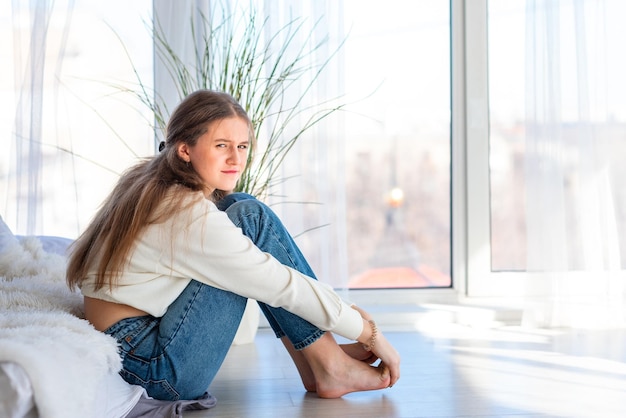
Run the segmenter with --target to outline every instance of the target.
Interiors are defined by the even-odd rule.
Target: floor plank
[[[450,324],[441,324],[428,330],[385,330],[386,335],[402,354],[402,379],[392,388],[379,391],[349,394],[340,399],[327,400],[305,392],[288,355],[268,329],[260,329],[253,344],[232,347],[222,368],[209,390],[219,401],[213,410],[184,413],[186,418],[266,417],[279,418],[314,417],[403,417],[407,418],[432,417],[626,417],[626,330],[602,331],[582,331],[532,330],[515,327],[505,327],[497,329],[477,329]]]

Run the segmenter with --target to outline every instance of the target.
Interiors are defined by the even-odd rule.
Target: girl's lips
[[[238,171],[236,170],[226,170],[221,172],[224,172],[222,173],[229,174],[238,174]]]

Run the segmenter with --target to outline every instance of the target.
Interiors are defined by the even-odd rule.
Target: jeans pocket
[[[121,377],[129,384],[140,386],[144,388],[149,396],[155,399],[169,401],[176,401],[180,400],[180,395],[170,384],[166,379],[156,380],[146,380],[142,379],[134,373],[125,369],[120,371]]]
[[[136,350],[141,344],[150,334],[153,329],[158,326],[158,319],[151,316],[142,316],[123,319],[107,329],[105,333],[116,339],[124,356],[128,354],[136,355]],[[138,357],[151,357],[153,347],[145,347],[147,352]]]

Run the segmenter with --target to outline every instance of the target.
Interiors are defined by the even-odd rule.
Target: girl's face
[[[198,138],[196,145],[192,146],[182,143],[178,146],[178,155],[185,161],[190,163],[208,187],[205,193],[208,198],[215,189],[226,191],[232,191],[246,166],[249,148],[249,127],[247,121],[238,117],[232,117],[212,122],[207,132]]]

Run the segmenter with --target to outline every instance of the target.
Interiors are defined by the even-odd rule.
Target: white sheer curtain
[[[526,10],[526,173],[527,270],[541,277],[546,298],[535,299],[526,312],[525,320],[535,325],[557,327],[607,328],[626,325],[626,296],[621,245],[626,245],[619,231],[619,220],[623,218],[623,203],[619,204],[624,186],[622,162],[616,155],[624,155],[624,136],[615,135],[615,127],[626,122],[626,116],[622,105],[626,92],[622,79],[625,68],[623,61],[615,62],[615,58],[623,55],[623,47],[617,39],[626,39],[623,30],[624,8],[614,9],[620,2],[596,0],[555,1],[547,0],[528,0]],[[614,20],[614,14],[620,11],[622,21]],[[537,288],[529,288],[528,294],[540,293]]]
[[[42,1],[35,3],[33,7],[23,7],[24,2],[14,1],[12,11],[13,25],[20,29],[13,31],[14,73],[15,84],[21,87],[17,96],[13,135],[10,154],[15,159],[8,164],[11,168],[7,184],[8,189],[15,193],[15,212],[8,215],[14,217],[17,230],[27,234],[33,234],[42,227],[42,192],[43,134],[42,130],[44,95],[44,77],[46,65],[50,66],[51,62],[46,62],[47,57],[53,54],[59,57],[65,48],[66,36],[63,36],[58,48],[52,51],[48,48],[48,33],[52,12],[52,1]],[[58,77],[59,65],[54,68],[54,75]],[[68,21],[71,13],[67,17]]]
[[[128,86],[137,81],[130,61],[147,85],[152,85],[152,71],[146,72],[146,63],[151,67],[150,33],[145,24],[151,10],[149,1],[140,0],[129,3],[123,0],[113,0],[103,3],[80,0],[17,0],[0,4],[1,34],[4,42],[0,43],[1,80],[0,85],[0,134],[5,145],[0,162],[0,195],[3,204],[0,214],[16,234],[77,236],[87,224],[121,172],[139,157],[153,154],[151,130],[147,121],[146,112],[132,95],[113,85]]]
[[[346,228],[347,210],[346,203],[346,136],[343,120],[343,114],[339,112],[326,119],[305,134],[293,149],[293,156],[286,161],[281,174],[286,180],[276,189],[276,196],[270,202],[281,214],[285,223],[306,255],[319,279],[337,288],[345,288],[349,279]],[[297,17],[302,19],[307,24],[301,34],[301,41],[294,44],[294,48],[305,42],[305,34],[314,29],[314,36],[308,43],[316,43],[328,36],[328,41],[310,57],[312,61],[323,62],[338,50],[337,54],[329,63],[312,89],[307,92],[305,101],[299,106],[317,109],[329,106],[328,102],[338,97],[342,100],[344,93],[344,55],[340,45],[345,38],[343,23],[343,0],[284,0],[278,1],[266,0],[265,5],[265,15],[275,20],[271,23],[274,29]],[[295,124],[304,124],[307,117],[303,115]],[[300,79],[302,88],[307,85],[308,79]]]
[[[210,16],[211,0],[182,0],[174,2],[167,0],[153,0],[153,19],[156,30],[160,30],[172,49],[188,68],[200,68],[196,54],[197,48],[194,44],[194,39],[202,38],[203,28],[202,14]],[[154,93],[162,99],[169,114],[178,103],[181,95],[167,65],[159,55],[155,52],[154,61]],[[162,133],[157,132],[157,142],[163,140]],[[228,6],[228,2],[224,1],[223,5]],[[190,30],[193,22],[194,31]]]
[[[267,201],[279,214],[300,245],[319,277],[336,287],[344,287],[348,277],[345,235],[345,192],[343,172],[343,148],[341,119],[339,114],[329,118],[306,133],[289,153],[279,176],[284,182],[274,187]],[[328,41],[310,56],[310,60],[322,62],[334,53],[343,38],[342,15],[342,1],[287,0],[273,1],[231,1],[211,2],[207,0],[186,0],[175,3],[167,0],[153,0],[154,21],[160,24],[162,32],[181,59],[192,68],[198,67],[194,49],[191,44],[193,37],[190,23],[194,22],[196,32],[201,33],[202,15],[220,20],[223,10],[229,10],[241,15],[251,3],[256,10],[261,20],[267,19],[264,29],[269,38],[294,19],[298,19],[303,25],[297,36],[297,41],[292,43],[293,48],[307,47],[307,42],[318,42],[324,37],[329,37]],[[315,107],[341,95],[341,54],[324,71],[322,76],[300,104],[301,108]],[[167,108],[171,111],[180,99],[166,65],[157,57],[155,61],[155,92],[166,100]],[[284,135],[290,135],[304,124],[308,113],[304,112],[302,118],[293,121]],[[284,94],[288,102],[301,93],[288,90]],[[300,83],[289,88],[303,88],[308,82],[307,75],[303,75]],[[314,34],[313,39],[305,39],[311,30]],[[261,146],[264,140],[262,135],[259,139]]]

